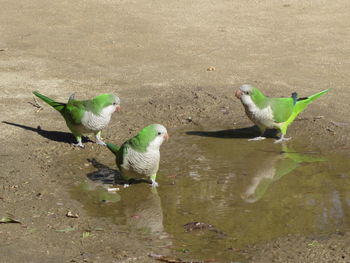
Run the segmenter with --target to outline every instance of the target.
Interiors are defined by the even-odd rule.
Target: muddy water
[[[243,257],[239,252],[245,245],[266,241],[289,234],[318,235],[350,230],[350,163],[346,158],[338,155],[330,155],[322,154],[302,143],[296,138],[284,145],[273,144],[271,139],[258,142],[248,142],[246,138],[238,138],[222,137],[222,133],[190,132],[179,131],[172,134],[171,140],[161,148],[162,159],[158,179],[160,186],[156,191],[152,191],[150,186],[146,184],[133,185],[125,189],[121,187],[116,193],[109,193],[105,189],[113,180],[113,170],[102,165],[93,173],[88,175],[87,181],[71,189],[73,197],[82,201],[90,215],[110,218],[113,222],[124,227],[129,231],[134,231],[149,237],[151,250],[156,252],[158,247],[168,247],[171,252],[182,258],[205,259],[213,258],[219,261],[239,260]],[[191,222],[200,222],[213,225],[206,229],[187,231],[183,225]],[[99,185],[96,181],[103,181]]]

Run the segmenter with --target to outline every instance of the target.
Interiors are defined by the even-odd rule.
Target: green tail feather
[[[64,108],[67,105],[64,103],[62,103],[54,101],[54,100],[43,95],[38,92],[34,91],[33,94],[51,106],[56,110],[60,112],[62,112]]]
[[[120,148],[119,146],[118,148],[118,146],[111,143],[106,143],[107,146],[109,150],[115,154],[116,156],[118,152]]]
[[[296,105],[294,110],[294,114],[298,115],[301,112],[305,109],[308,105],[309,104],[316,99],[320,97],[326,93],[330,91],[330,89],[326,89],[326,90],[320,92],[306,98],[297,100]]]
[[[282,134],[286,134],[287,128],[294,120],[311,102],[325,94],[330,91],[330,89],[326,89],[326,90],[320,92],[308,97],[304,98],[300,98],[297,100],[292,114],[286,122],[282,125],[281,130]]]

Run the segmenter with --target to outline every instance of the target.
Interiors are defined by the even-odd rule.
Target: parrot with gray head
[[[267,128],[274,128],[280,131],[281,137],[274,143],[279,143],[290,139],[285,137],[288,127],[301,112],[313,101],[328,92],[330,89],[325,90],[308,97],[299,98],[296,92],[292,93],[291,97],[287,98],[271,98],[266,96],[258,89],[250,85],[243,85],[236,91],[235,95],[242,103],[245,109],[245,111],[250,120],[259,127],[262,135],[263,135]],[[259,136],[249,140],[262,140],[266,138],[262,136]]]
[[[97,144],[105,145],[105,144],[101,137],[101,130],[105,128],[109,124],[112,114],[116,111],[120,111],[121,108],[120,103],[120,99],[116,95],[110,94],[101,94],[90,100],[79,101],[74,98],[74,94],[70,96],[67,103],[58,102],[35,91],[32,93],[51,106],[61,114],[65,120],[68,127],[78,142],[73,146],[85,147],[82,143],[82,135],[88,133],[94,133],[95,135]]]
[[[160,153],[159,149],[165,139],[166,142],[169,138],[167,130],[163,125],[157,124],[152,124],[142,129],[137,135],[125,142],[119,147],[111,143],[107,143],[108,148],[116,157],[116,164],[120,171],[123,180],[128,182],[132,178],[141,176],[150,178],[153,187],[159,186],[156,179],[160,158]],[[124,185],[128,187],[128,184]]]

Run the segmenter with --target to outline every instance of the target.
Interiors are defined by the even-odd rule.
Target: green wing
[[[116,162],[119,169],[120,171],[122,164],[123,166],[124,160],[124,155],[125,157],[128,153],[128,148],[130,147],[128,143],[129,142],[127,142],[123,144],[119,150],[117,155],[116,156]]]
[[[128,152],[128,149],[130,146],[127,140],[121,147],[119,147],[111,143],[106,143],[107,147],[116,157],[116,163],[118,168],[120,169],[122,168],[120,168],[123,163],[124,160],[124,156],[126,156]]]
[[[276,123],[282,123],[288,120],[291,115],[292,115],[295,104],[293,98],[268,98],[268,103],[271,107],[273,114],[273,118]]]
[[[76,125],[80,124],[86,110],[85,102],[84,101],[70,100],[69,100],[65,108],[64,115],[64,116],[68,122],[69,121],[72,124]]]

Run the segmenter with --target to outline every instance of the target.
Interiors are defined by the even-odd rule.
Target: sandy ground
[[[271,0],[265,1],[239,0],[235,1],[185,0],[174,1],[146,0],[88,0],[66,1],[22,0],[16,1],[0,0],[0,87],[1,131],[0,214],[12,213],[22,224],[0,224],[0,262],[155,262],[147,257],[149,249],[143,240],[122,231],[117,226],[86,215],[80,203],[71,199],[66,190],[68,185],[81,178],[71,171],[85,169],[86,159],[96,155],[104,156],[104,148],[88,142],[85,150],[75,149],[70,145],[72,139],[60,116],[46,105],[40,112],[28,102],[33,102],[32,91],[37,90],[60,101],[66,101],[74,91],[79,99],[87,99],[103,92],[115,92],[122,98],[123,113],[115,114],[104,136],[112,141],[123,141],[140,128],[150,123],[162,123],[172,130],[184,126],[210,129],[241,128],[251,126],[241,105],[234,97],[234,91],[243,83],[254,84],[270,96],[288,96],[295,90],[303,97],[331,87],[331,92],[311,105],[289,129],[288,134],[293,137],[303,136],[313,145],[324,151],[340,151],[349,156],[350,142],[348,135],[350,130],[349,104],[350,60],[350,4],[347,0],[324,1]],[[318,246],[308,246],[312,237],[287,237],[247,248],[248,262],[350,262],[350,237],[348,232],[317,239]],[[77,220],[65,216],[68,210],[80,214]],[[67,160],[67,152],[76,151],[76,160]],[[82,238],[83,231],[93,232],[92,238]],[[77,228],[68,235],[57,230]],[[105,154],[108,162],[113,163],[113,156]],[[103,231],[95,231],[95,226],[103,226]]]

